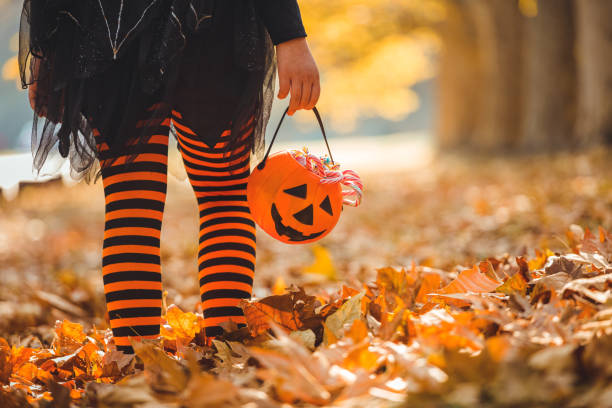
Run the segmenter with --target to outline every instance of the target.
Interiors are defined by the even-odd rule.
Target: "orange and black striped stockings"
[[[162,296],[160,254],[160,237],[167,185],[167,160],[170,119],[157,128],[147,144],[130,146],[123,156],[102,170],[106,204],[105,230],[103,249],[103,264],[104,287],[111,326],[117,348],[128,353],[133,353],[129,337],[154,338],[159,335],[161,318]],[[249,172],[250,151],[247,142],[253,129],[246,130],[240,140],[244,142],[229,154],[224,153],[225,142],[223,138],[229,136],[229,131],[224,132],[220,141],[212,148],[200,141],[182,120],[179,112],[172,112],[172,118],[184,164],[198,203],[200,224],[198,261],[199,269],[199,282],[207,336],[211,338],[222,333],[221,324],[230,320],[241,326],[246,322],[238,304],[241,299],[251,297],[255,259],[255,226],[246,201],[246,185]],[[102,163],[111,158],[104,154],[108,147],[102,142],[98,147]],[[135,153],[139,154],[129,168],[125,164],[126,156]]]

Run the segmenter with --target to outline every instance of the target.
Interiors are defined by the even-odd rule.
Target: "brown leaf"
[[[562,272],[566,273],[574,279],[581,277],[582,273],[583,264],[587,264],[587,261],[578,256],[576,257],[571,257],[567,255],[560,256],[550,256],[547,260],[545,267],[546,273],[550,275]]]
[[[62,297],[52,293],[41,290],[36,290],[34,293],[37,299],[38,299],[47,305],[77,317],[83,317],[87,315],[85,311],[79,307],[67,301]]]
[[[12,353],[10,345],[8,343],[4,338],[0,338],[0,383],[7,384],[12,372]]]
[[[562,290],[562,298],[581,298],[596,304],[604,304],[611,298],[612,278],[612,273],[610,273],[590,278],[578,279],[567,283]]]
[[[531,281],[531,277],[529,271],[529,267],[528,263],[525,259],[525,258],[521,256],[516,258],[516,262],[519,268],[518,272],[522,277],[525,282],[529,282]]]
[[[271,327],[270,322],[273,322],[290,332],[298,330],[315,329],[321,326],[322,317],[316,314],[315,310],[320,304],[316,299],[316,297],[307,295],[302,288],[292,289],[287,293],[283,295],[273,295],[254,301],[243,300],[240,305],[244,311],[249,329],[254,337],[266,332]]]
[[[171,357],[154,342],[146,341],[133,341],[132,344],[136,355],[144,362],[145,372],[148,382],[152,389],[161,392],[168,392],[175,393],[183,391],[187,385],[189,377],[188,372],[178,361]]]

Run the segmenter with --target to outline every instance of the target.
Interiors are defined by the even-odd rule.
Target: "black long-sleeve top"
[[[272,40],[275,45],[289,40],[307,36],[302,22],[300,11],[298,5],[297,0],[257,0],[258,12],[265,25]]]

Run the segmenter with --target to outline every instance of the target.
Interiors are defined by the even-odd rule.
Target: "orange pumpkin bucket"
[[[340,167],[333,160],[321,118],[317,108],[312,108],[318,121],[329,153],[329,157],[318,157],[309,153],[307,149],[301,150],[285,150],[270,155],[271,149],[287,111],[283,114],[264,157],[250,175],[247,187],[247,196],[250,210],[256,223],[268,234],[284,243],[297,244],[315,242],[330,233],[337,223],[344,204],[355,206],[360,205],[363,185],[358,175],[350,170],[340,171]]]

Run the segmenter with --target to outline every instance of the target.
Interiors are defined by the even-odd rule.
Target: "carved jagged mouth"
[[[287,236],[290,241],[297,242],[309,240],[314,239],[322,235],[325,231],[325,230],[311,234],[305,235],[289,226],[283,225],[282,218],[279,213],[275,204],[272,204],[271,211],[271,215],[275,225],[276,232],[281,236]]]

